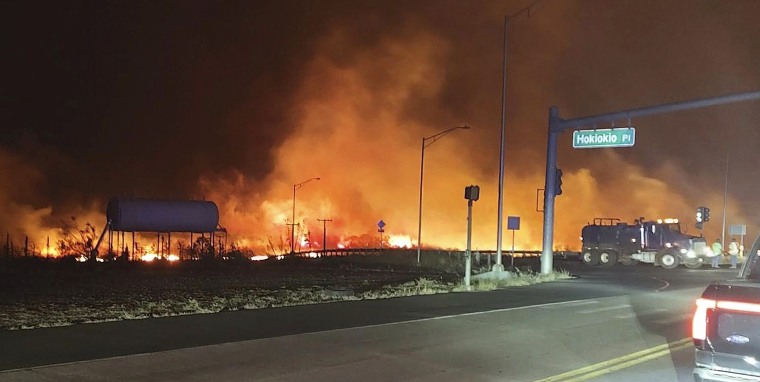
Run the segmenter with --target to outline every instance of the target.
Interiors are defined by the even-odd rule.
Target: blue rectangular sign
[[[507,222],[508,230],[520,230],[520,217],[518,216],[508,216]]]

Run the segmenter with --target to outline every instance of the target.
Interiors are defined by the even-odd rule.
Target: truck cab
[[[760,252],[760,234],[755,241],[736,279],[714,283],[708,286],[696,303],[696,309],[692,324],[692,335],[695,348],[695,361],[694,378],[696,382],[717,381],[760,381]]]

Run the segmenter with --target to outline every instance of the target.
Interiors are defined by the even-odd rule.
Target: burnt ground
[[[135,262],[80,263],[38,258],[0,259],[0,330],[7,330],[186,314],[211,313],[228,310],[253,309],[333,301],[337,299],[363,299],[448,291],[461,281],[461,256],[449,254],[435,257],[418,266],[408,253],[404,255],[392,254],[311,259],[307,258],[289,258],[258,262],[243,260],[218,260],[170,262],[158,261],[149,263]]]

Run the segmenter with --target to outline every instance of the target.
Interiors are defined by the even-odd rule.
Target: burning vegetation
[[[43,59],[39,72],[88,84],[65,70],[94,67],[103,69],[95,83],[118,77],[124,82],[75,89],[70,83],[24,82],[16,89],[36,94],[22,99],[17,127],[0,140],[0,227],[6,256],[85,256],[105,226],[105,203],[112,194],[213,201],[219,206],[220,222],[228,232],[227,240],[163,234],[116,235],[107,258],[184,259],[222,252],[256,256],[339,248],[414,248],[417,244],[419,189],[424,190],[421,222],[424,247],[463,249],[466,239],[466,202],[462,196],[465,185],[479,184],[482,195],[473,210],[473,249],[496,249],[496,236],[503,32],[502,17],[515,11],[492,3],[421,3],[375,6],[362,12],[294,15],[288,12],[238,12],[229,15],[231,30],[176,27],[193,35],[166,36],[182,42],[169,60],[154,55],[166,49],[151,42],[167,28],[149,17],[116,21],[103,37],[109,48],[98,47],[49,69]],[[513,246],[521,250],[541,247],[544,174],[547,106],[557,104],[574,116],[720,93],[744,83],[756,83],[757,51],[712,31],[726,28],[715,13],[662,4],[660,12],[668,27],[699,28],[675,36],[645,22],[621,33],[618,27],[635,14],[650,15],[647,7],[629,3],[592,11],[572,2],[546,5],[514,31],[507,97],[504,214],[522,218]],[[555,247],[578,249],[580,228],[595,217],[648,218],[674,217],[689,222],[696,205],[723,206],[723,154],[742,141],[756,142],[757,108],[743,113],[695,114],[694,120],[646,120],[652,133],[640,134],[635,149],[570,151],[569,137],[562,137],[559,165],[564,171],[563,194],[556,200]],[[293,25],[256,19],[258,14],[307,18],[304,35],[260,30],[242,36],[250,25]],[[754,195],[756,181],[738,182],[726,202],[729,222],[747,222],[754,213],[732,195]],[[465,123],[473,128],[446,136],[425,152],[424,178],[420,186],[420,138]],[[753,180],[758,150],[734,150],[737,175]],[[709,143],[717,125],[738,130],[711,148],[681,139],[686,136]],[[151,54],[129,50],[110,56],[111,47],[132,39],[152,48]],[[757,35],[755,20],[731,20],[737,36]],[[681,45],[696,47],[687,54],[668,56],[669,66],[650,65]],[[705,81],[716,73],[746,73],[731,80]],[[721,5],[727,14],[753,15],[738,5]],[[119,27],[143,21],[146,36]],[[155,76],[167,80],[157,85],[144,68],[167,69]],[[294,185],[313,176],[322,179],[295,190]],[[51,91],[59,95],[37,102],[28,101]],[[115,66],[93,64],[88,57],[100,57]],[[709,226],[704,235],[715,237],[720,227]],[[385,233],[377,233],[377,221],[386,221]],[[504,250],[512,246],[511,235],[505,232]],[[173,61],[164,68],[155,68],[153,62]],[[59,46],[39,40],[33,47]],[[80,120],[84,107],[96,111]],[[53,25],[55,31],[68,31],[67,25]],[[690,18],[667,16],[687,11]],[[620,47],[633,47],[634,58]],[[713,49],[698,49],[709,42]]]

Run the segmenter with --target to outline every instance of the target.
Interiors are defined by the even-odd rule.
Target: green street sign
[[[635,127],[626,127],[624,128],[601,129],[585,130],[577,130],[573,132],[573,148],[601,148],[624,147],[632,147],[635,143]]]

